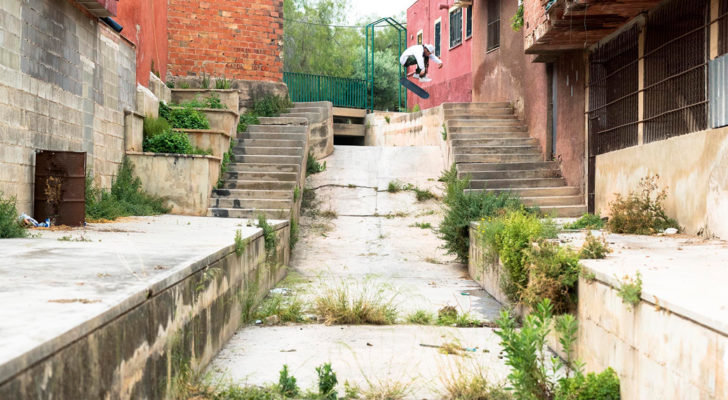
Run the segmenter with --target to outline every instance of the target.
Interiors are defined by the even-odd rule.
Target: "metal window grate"
[[[441,52],[441,23],[439,20],[435,25],[434,41],[436,42],[434,43],[435,49],[435,55],[440,58]]]
[[[472,9],[473,9],[472,5],[471,5],[467,7],[466,24],[466,38],[468,38],[472,36]]]
[[[719,25],[719,37],[718,41],[719,51],[719,55],[726,54],[728,53],[728,16],[725,14],[728,14],[728,0],[720,0],[720,4],[719,11],[720,19],[718,23]]]
[[[638,103],[638,53],[639,28],[635,26],[594,50],[590,56],[589,110],[588,114],[589,128],[590,157],[637,145],[639,116]]]
[[[494,50],[500,46],[500,0],[489,0],[487,8],[487,51]]]
[[[707,58],[709,0],[674,0],[650,14],[645,25],[644,86],[644,142],[647,143],[705,129],[707,128]]]
[[[450,13],[450,48],[454,47],[462,43],[462,34],[463,30],[462,23],[463,23],[462,8],[458,8]]]

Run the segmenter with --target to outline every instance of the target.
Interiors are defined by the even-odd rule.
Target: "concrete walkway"
[[[401,318],[416,310],[427,310],[434,313],[445,305],[457,306],[460,312],[468,312],[485,320],[495,320],[501,306],[469,278],[465,266],[456,263],[440,248],[442,244],[432,229],[416,228],[415,223],[430,223],[434,228],[441,220],[441,203],[436,201],[417,202],[413,192],[387,193],[386,188],[390,181],[396,180],[440,192],[440,185],[436,180],[445,167],[438,147],[355,147],[337,146],[333,156],[326,159],[327,171],[308,178],[307,186],[316,190],[319,211],[334,211],[339,217],[332,219],[304,217],[302,221],[302,237],[293,254],[292,268],[305,282],[294,287],[295,293],[310,302],[323,287],[334,285],[364,286],[394,294]],[[326,326],[318,324],[263,327],[252,326],[240,330],[208,368],[211,373],[240,383],[261,384],[276,382],[282,364],[287,364],[303,388],[312,388],[316,381],[314,367],[330,361],[341,382],[349,381],[366,388],[369,382],[399,381],[410,385],[409,398],[434,399],[443,397],[440,377],[454,370],[476,366],[483,368],[490,379],[501,382],[508,372],[499,356],[499,340],[490,328],[459,328],[409,325],[373,326]],[[444,354],[420,344],[439,345],[457,341],[464,347],[478,347],[477,351],[465,357]]]

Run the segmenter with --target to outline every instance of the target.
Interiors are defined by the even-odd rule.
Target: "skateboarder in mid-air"
[[[438,68],[442,68],[443,63],[434,53],[436,48],[430,44],[425,45],[415,45],[410,47],[401,55],[400,60],[401,65],[405,68],[405,75],[407,67],[413,65],[417,66],[414,74],[414,78],[419,78],[419,82],[429,82],[432,80],[426,76],[428,72],[430,58],[431,59],[438,64]]]

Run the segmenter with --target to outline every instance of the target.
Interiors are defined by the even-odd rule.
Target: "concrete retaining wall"
[[[143,189],[148,193],[166,198],[172,214],[192,215],[205,216],[209,207],[209,199],[212,188],[216,185],[220,174],[220,158],[210,156],[146,153],[128,153],[127,156],[134,166],[136,175],[140,177]]]
[[[627,194],[632,190],[637,190],[640,179],[651,174],[659,174],[661,186],[667,189],[668,196],[664,203],[667,214],[674,218],[691,234],[701,232],[728,240],[728,127],[689,134],[608,153],[597,156],[596,165],[595,208],[603,215],[607,215],[610,203],[615,197],[615,193]]]
[[[334,138],[333,115],[333,106],[331,102],[319,102],[315,105],[321,112],[319,118],[313,120],[309,120],[309,135],[308,148],[316,159],[322,159],[332,154],[334,150]],[[291,112],[296,112],[292,108]]]
[[[3,0],[0,4],[0,106],[0,190],[7,195],[16,196],[19,211],[33,213],[35,150],[79,151],[87,153],[87,166],[102,187],[109,188],[124,154],[124,109],[134,110],[135,100],[135,49],[132,45],[101,22],[68,1],[38,0]]]
[[[625,305],[617,294],[619,285],[614,276],[609,276],[585,265],[586,271],[595,275],[595,280],[590,282],[581,277],[578,284],[578,303],[576,315],[579,322],[578,339],[576,345],[577,357],[586,363],[586,371],[601,371],[610,366],[620,375],[622,399],[705,399],[714,400],[728,398],[728,337],[726,333],[700,323],[677,305],[665,304],[643,290],[641,302],[632,310]],[[485,259],[484,250],[477,239],[476,225],[471,225],[469,270],[470,276],[501,303],[510,304],[500,287],[500,275],[502,267]],[[548,339],[549,347],[562,355],[556,336],[552,334]],[[528,311],[524,306],[518,306],[515,311],[521,315]]]
[[[444,113],[442,107],[438,106],[427,110],[409,113],[375,112],[367,115],[365,119],[366,132],[365,139],[365,145],[370,146],[440,146],[446,166],[450,166],[452,162],[451,152],[448,143],[442,136],[444,120]]]
[[[0,366],[0,399],[58,398],[63,399],[153,399],[172,398],[176,378],[187,371],[201,371],[241,325],[242,315],[284,277],[289,259],[289,225],[284,222],[275,226],[278,242],[277,253],[266,262],[265,241],[260,231],[249,238],[243,256],[237,256],[232,245],[199,260],[191,261],[190,266],[123,301],[109,311],[19,358]]]

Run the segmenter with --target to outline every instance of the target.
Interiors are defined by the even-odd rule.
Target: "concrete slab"
[[[684,236],[644,236],[607,234],[607,239],[614,252],[604,260],[583,260],[582,263],[596,275],[597,279],[615,287],[619,287],[619,280],[624,280],[625,276],[634,277],[639,270],[642,277],[642,299],[722,333],[728,336],[728,298],[723,285],[718,282],[728,282],[728,242]],[[567,241],[572,241],[579,246],[583,238],[583,234],[569,234],[562,237]]]
[[[0,379],[6,377],[6,368],[10,360],[22,358],[25,364],[66,345],[80,336],[115,318],[153,294],[177,282],[217,258],[233,244],[236,230],[241,230],[243,237],[257,237],[262,231],[254,226],[247,226],[247,220],[192,217],[166,215],[157,217],[126,218],[121,222],[106,224],[89,224],[84,228],[61,230],[34,230],[35,239],[0,240],[0,300],[0,321]],[[286,222],[272,221],[277,227]]]
[[[330,220],[304,215],[301,219],[301,238],[293,253],[291,267],[307,281],[295,286],[292,291],[308,304],[326,287],[345,286],[354,291],[364,288],[378,290],[392,296],[403,321],[406,315],[417,310],[424,310],[434,313],[445,305],[452,305],[481,319],[493,321],[498,315],[502,307],[469,278],[466,266],[454,262],[441,247],[442,243],[433,230],[442,219],[440,203],[433,201],[417,202],[413,192],[387,193],[385,188],[392,179],[433,189],[443,168],[439,147],[357,147],[337,146],[333,155],[327,158],[327,170],[308,178],[307,186],[315,189],[320,210],[335,210],[339,217]],[[273,382],[283,364],[287,363],[302,384],[308,386],[314,383],[314,368],[324,362],[332,362],[341,383],[345,380],[366,386],[366,381],[390,377],[405,382],[413,381],[414,390],[408,398],[442,398],[442,385],[438,378],[447,367],[448,356],[441,355],[434,349],[420,347],[420,343],[435,344],[458,340],[465,346],[487,348],[491,353],[480,352],[465,361],[481,363],[488,374],[498,381],[505,379],[508,369],[497,356],[499,340],[490,328],[445,328],[433,326],[409,326],[400,324],[386,327],[362,326],[332,327],[309,325],[241,329],[208,369],[215,375],[229,376],[235,381],[247,380],[251,385]],[[431,224],[423,229],[414,224]]]
[[[362,109],[358,109],[338,107],[333,107],[333,115],[337,117],[360,118],[364,118],[367,114],[367,110]]]

